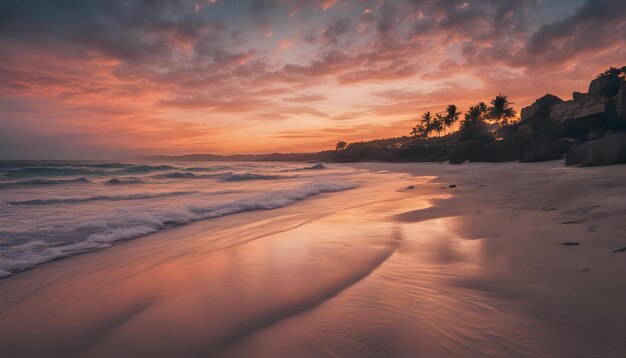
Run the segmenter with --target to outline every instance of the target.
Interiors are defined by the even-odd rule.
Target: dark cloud
[[[350,21],[347,19],[340,19],[332,22],[325,27],[321,34],[321,39],[327,43],[332,44],[337,44],[340,37],[348,32],[350,28]]]
[[[571,15],[553,23],[541,26],[530,38],[525,49],[526,58],[531,60],[535,63],[561,63],[584,53],[602,51],[610,48],[623,47],[626,40],[626,1],[602,0],[589,0]]]

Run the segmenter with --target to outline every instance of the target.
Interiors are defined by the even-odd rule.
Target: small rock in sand
[[[565,246],[576,246],[581,244],[578,242],[564,242],[562,243],[558,243],[558,245]]]
[[[585,221],[581,219],[576,219],[578,220],[574,220],[561,222],[561,224],[575,224],[584,223]]]
[[[449,188],[456,188],[456,184],[451,184],[450,183]]]
[[[406,187],[406,189],[415,189],[415,186],[413,185],[409,185],[411,186]]]
[[[626,252],[626,247],[622,247],[624,248],[617,249],[613,251],[614,253],[619,252]]]

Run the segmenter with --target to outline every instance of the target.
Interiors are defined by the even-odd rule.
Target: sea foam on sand
[[[44,262],[108,247],[118,241],[130,239],[152,233],[164,228],[180,225],[195,221],[248,211],[273,209],[288,205],[314,195],[334,192],[356,188],[358,184],[351,182],[312,182],[285,189],[278,189],[260,193],[256,192],[234,199],[221,199],[213,193],[208,199],[211,203],[186,205],[176,208],[165,206],[164,210],[155,210],[146,213],[138,212],[130,213],[126,212],[114,213],[69,227],[60,227],[52,235],[78,235],[86,233],[79,241],[62,243],[49,243],[44,240],[32,240],[20,245],[14,245],[0,249],[0,278]],[[55,198],[9,201],[8,204],[22,206],[42,206],[58,204],[73,204],[106,201],[122,201],[163,198],[178,196],[200,194],[196,191],[182,191],[178,192],[163,192],[155,194],[134,194],[118,196],[105,195],[77,198]]]

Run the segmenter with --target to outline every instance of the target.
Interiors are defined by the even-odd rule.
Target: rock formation
[[[522,109],[521,114],[521,121],[527,120],[535,116],[544,115],[548,115],[552,107],[557,104],[563,103],[563,100],[558,97],[551,94],[547,94],[542,97],[538,99],[531,105]]]
[[[593,139],[606,130],[620,130],[626,128],[626,83],[623,78],[616,76],[600,76],[592,81],[589,86],[589,93],[574,92],[572,100],[562,101],[557,97],[549,94],[539,99],[531,105],[522,109],[521,123],[532,123],[535,129],[533,134],[545,135],[556,138],[562,138],[569,137],[584,140]]]

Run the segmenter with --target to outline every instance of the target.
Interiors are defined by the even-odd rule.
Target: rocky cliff
[[[540,136],[550,138],[556,143],[569,142],[566,163],[570,165],[601,165],[623,163],[626,159],[626,153],[615,153],[615,151],[624,151],[626,146],[619,143],[626,140],[626,136],[615,134],[626,130],[626,82],[623,78],[616,75],[604,75],[595,79],[590,83],[588,93],[573,92],[572,100],[564,101],[554,95],[548,94],[539,99],[529,106],[522,109],[518,133],[526,133],[529,138]],[[544,139],[544,145],[548,142]]]

